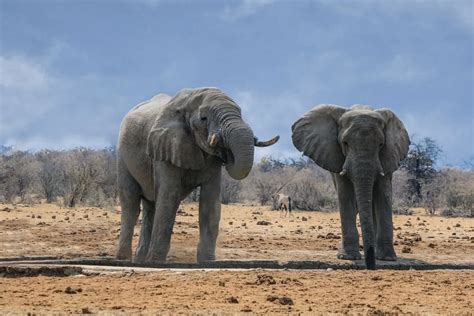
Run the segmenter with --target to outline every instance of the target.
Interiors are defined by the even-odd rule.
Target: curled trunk
[[[234,120],[225,131],[223,137],[225,146],[230,150],[231,154],[225,167],[230,176],[235,179],[238,180],[244,179],[250,172],[253,164],[254,156],[254,136],[252,131],[248,125],[242,121]]]

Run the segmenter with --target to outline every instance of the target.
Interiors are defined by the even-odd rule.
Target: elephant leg
[[[148,250],[150,243],[152,230],[153,226],[155,211],[155,203],[151,201],[145,200],[147,199],[142,199],[142,225],[141,229],[139,243],[135,255],[135,262],[141,263],[145,261]]]
[[[333,175],[337,190],[340,214],[342,234],[342,243],[337,256],[339,259],[354,260],[358,260],[362,258],[359,251],[359,236],[356,224],[357,210],[356,201],[352,184],[347,178],[339,175]]]
[[[197,252],[197,262],[214,261],[216,257],[215,255],[221,212],[220,194],[221,184],[221,169],[220,165],[214,176],[212,176],[210,180],[202,185],[199,206],[199,228],[200,232],[199,241]]]
[[[393,261],[397,259],[393,244],[393,231],[392,208],[391,200],[392,190],[392,186],[391,182],[392,178],[392,174],[388,174],[384,177],[379,177],[375,183],[374,190],[375,219],[376,227],[376,258],[380,260]]]
[[[116,258],[120,260],[132,260],[132,242],[134,230],[140,211],[140,194],[141,190],[138,184],[119,160],[118,166],[119,174],[118,178],[119,196],[121,207],[121,228]]]
[[[155,167],[155,180],[160,184],[156,194],[155,209],[155,214],[149,247],[146,259],[147,262],[161,262],[165,261],[170,248],[171,237],[177,210],[181,201],[182,195],[182,184],[181,180],[183,175],[181,169],[166,163],[163,163]]]

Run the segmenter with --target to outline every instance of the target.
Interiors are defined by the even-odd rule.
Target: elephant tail
[[[292,205],[291,197],[288,197],[288,204],[289,212],[293,211],[292,210],[292,206],[291,203]]]

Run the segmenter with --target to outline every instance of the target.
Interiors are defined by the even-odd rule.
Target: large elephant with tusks
[[[134,261],[141,262],[165,261],[170,247],[170,241],[177,210],[180,203],[194,188],[201,186],[199,208],[199,240],[197,254],[197,262],[215,260],[215,253],[221,209],[220,201],[221,171],[223,164],[231,177],[239,180],[245,178],[252,168],[254,157],[254,146],[268,146],[278,141],[278,136],[267,142],[260,142],[255,138],[251,128],[243,121],[240,108],[234,101],[221,91],[215,88],[184,89],[173,97],[161,94],[136,106],[125,116],[120,129],[117,152],[119,197],[122,210],[121,217],[121,228],[116,258],[124,260],[132,260],[132,240],[134,228],[140,212],[140,202],[142,206],[142,227]]]

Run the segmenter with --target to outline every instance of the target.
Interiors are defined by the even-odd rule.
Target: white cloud
[[[431,70],[427,69],[424,69],[417,64],[413,60],[410,56],[402,55],[394,55],[392,59],[383,64],[379,67],[374,70],[370,76],[375,80],[383,80],[391,82],[408,83],[416,81],[421,81],[425,79],[429,78],[433,75]]]
[[[8,89],[29,90],[43,90],[48,88],[49,84],[48,76],[43,68],[38,64],[21,56],[14,56],[8,57],[0,56],[0,86]]]
[[[52,86],[57,82],[47,71],[43,66],[34,60],[21,56],[0,56],[0,123],[0,135],[5,136],[11,133],[20,131],[27,127],[32,121],[41,117],[54,106],[50,95]]]
[[[381,10],[386,16],[405,14],[412,14],[418,11],[424,14],[429,13],[433,13],[437,15],[451,19],[456,24],[468,31],[474,32],[474,2],[471,0],[455,0],[451,1],[447,0],[392,0],[388,1],[370,0],[348,1],[319,0],[320,3],[342,14],[350,16],[362,17],[367,18],[374,14],[375,10]],[[418,21],[422,24],[425,22],[421,19]]]
[[[222,19],[230,21],[234,21],[243,18],[253,15],[266,6],[270,5],[276,1],[274,0],[241,0],[239,4],[235,6],[227,6],[222,13],[221,16]]]
[[[56,75],[52,70],[52,66],[55,62],[54,58],[61,58],[64,48],[53,44],[50,50],[43,56],[28,57],[16,55],[0,56],[0,144],[11,145],[18,149],[61,148],[68,148],[79,146],[104,147],[114,143],[118,128],[123,105],[129,103],[121,95],[108,92],[104,82],[113,83],[114,79],[91,73],[73,76]]]

